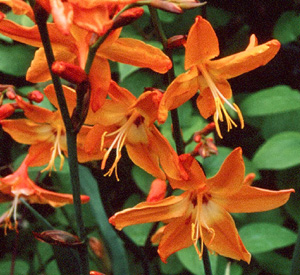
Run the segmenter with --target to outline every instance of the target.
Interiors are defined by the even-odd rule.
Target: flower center
[[[55,172],[56,171],[55,164],[55,158],[56,158],[58,154],[60,158],[60,165],[59,170],[63,170],[62,169],[64,162],[64,157],[61,150],[60,144],[62,133],[63,133],[62,126],[59,125],[56,129],[56,133],[54,133],[55,137],[55,140],[52,148],[51,149],[51,155],[49,163],[46,168],[40,171],[43,172],[49,170],[49,173],[51,173],[52,168]]]
[[[207,204],[210,198],[209,194],[198,193],[196,196],[195,200],[193,200],[193,204],[196,209],[194,223],[192,223],[192,230],[191,237],[196,251],[199,257],[199,259],[201,259],[203,254],[203,248],[204,244],[203,239],[203,229],[207,230],[208,232],[212,234],[212,236],[208,244],[209,245],[213,241],[215,234],[214,229],[209,227],[206,223],[202,218],[201,216],[201,212],[202,204]],[[200,249],[199,251],[198,245],[198,241],[200,237]]]
[[[106,165],[106,162],[113,148],[116,148],[116,156],[114,161],[111,167],[107,173],[106,172],[105,176],[111,176],[114,171],[115,171],[115,175],[117,180],[119,181],[119,179],[117,171],[117,165],[122,155],[121,154],[122,147],[123,147],[127,136],[132,125],[134,124],[138,126],[140,123],[140,114],[136,112],[134,112],[129,118],[126,123],[117,130],[111,133],[104,132],[102,136],[101,143],[101,150],[102,152],[103,148],[105,137],[108,137],[116,135],[110,146],[106,151],[101,164],[101,169],[104,169]]]
[[[225,107],[224,108],[224,103],[226,103],[230,108],[231,109],[237,113],[241,124],[241,128],[244,128],[244,122],[242,114],[239,108],[235,103],[231,104],[224,96],[217,87],[216,85],[207,71],[204,65],[200,64],[199,68],[209,87],[212,93],[215,102],[216,110],[215,114],[214,115],[214,120],[216,127],[217,132],[220,138],[222,138],[222,137],[218,121],[224,122],[224,116],[227,123],[227,131],[229,132],[232,128],[232,126],[237,127],[236,123],[235,123],[229,115]]]

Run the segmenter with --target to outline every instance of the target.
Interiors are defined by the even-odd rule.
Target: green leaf
[[[260,116],[278,114],[292,111],[300,109],[300,95],[298,91],[292,89],[288,86],[283,85],[279,85],[274,87],[262,90],[253,94],[249,95],[240,103],[240,107],[244,116],[250,116],[248,117],[256,116]]]
[[[161,270],[163,274],[168,274],[172,275],[175,274],[179,274],[183,269],[184,268],[180,261],[179,261],[177,256],[176,254],[172,254],[168,259],[168,261],[166,264],[161,261],[160,262],[160,270]]]
[[[111,257],[113,270],[113,274],[118,275],[124,275],[129,274],[129,268],[127,260],[127,256],[122,242],[116,233],[113,228],[109,223],[104,208],[103,204],[101,200],[97,182],[91,173],[89,169],[79,164],[80,179],[84,184],[81,186],[84,191],[84,193],[90,196],[90,202],[89,204],[94,215],[95,221],[97,225],[103,236],[105,244],[109,251]]]
[[[258,150],[255,154],[253,158],[253,162],[258,169],[284,169],[292,167],[300,164],[300,132],[284,132],[276,135],[271,138],[264,143]]]
[[[254,254],[267,252],[294,244],[296,240],[297,236],[295,233],[288,229],[279,225],[270,223],[252,223],[247,225],[246,225],[239,230],[239,233],[243,242],[245,246],[249,251],[249,252]]]
[[[18,44],[6,46],[7,45],[0,44],[0,71],[4,73],[16,76],[22,76],[26,75],[27,70],[29,67],[34,55],[35,49],[35,48],[26,45]]]
[[[297,11],[288,11],[284,13],[283,13],[278,20],[274,28],[273,35],[273,37],[277,39],[282,43],[286,43],[294,41],[297,41],[298,37],[300,34],[300,17]]]
[[[291,264],[291,260],[280,255],[274,252],[269,252],[267,253],[255,254],[254,256],[255,258],[263,268],[271,274],[286,275],[291,274],[290,272]]]
[[[132,172],[132,176],[134,180],[137,185],[143,192],[146,196],[149,193],[152,181],[155,179],[154,177],[143,170],[139,167],[137,166],[133,166]]]
[[[196,275],[204,275],[205,273],[204,271],[203,260],[200,260],[198,255],[193,245],[189,247],[178,251],[176,254],[178,258],[185,268],[189,270],[192,273]],[[212,273],[215,274],[217,267],[217,262],[218,256],[214,254],[215,255],[213,255],[209,253],[209,257],[211,265]],[[176,241],[180,241],[178,240],[173,240]]]

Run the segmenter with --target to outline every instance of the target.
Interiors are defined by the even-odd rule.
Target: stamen
[[[58,169],[62,170],[64,162],[64,157],[60,147],[60,140],[62,132],[62,130],[60,126],[59,128],[58,126],[57,131],[54,144],[50,151],[52,151],[49,163],[41,172],[43,172],[49,170],[49,174],[51,174],[52,168],[55,172],[56,171],[55,164],[55,159],[58,154],[60,158],[60,168]]]
[[[114,161],[111,167],[108,172],[103,175],[106,176],[111,176],[114,171],[115,171],[115,175],[118,182],[119,178],[117,172],[117,165],[122,155],[121,154],[122,147],[123,147],[130,128],[139,115],[138,113],[134,112],[125,124],[117,130],[111,133],[104,132],[101,138],[101,142],[100,149],[103,150],[104,143],[105,137],[116,135],[116,136],[110,146],[105,153],[105,154],[102,160],[101,167],[102,171],[105,167],[106,166],[106,162],[112,150],[115,146],[116,144],[116,156]]]
[[[17,207],[19,200],[19,195],[15,195],[14,200],[13,200],[11,208],[3,215],[5,215],[4,222],[4,234],[7,235],[7,229],[12,230],[16,230],[14,231],[18,232],[18,228],[17,213]],[[14,225],[13,225],[12,221],[11,223],[11,218],[13,215]]]
[[[216,130],[220,138],[223,138],[221,134],[220,128],[218,122],[219,119],[222,123],[224,120],[224,116],[227,124],[227,131],[229,132],[232,128],[232,126],[237,127],[236,123],[233,120],[229,115],[227,111],[224,106],[225,102],[231,109],[237,113],[241,124],[241,127],[243,130],[244,126],[244,122],[242,114],[240,110],[236,104],[231,104],[224,96],[219,90],[204,66],[199,64],[199,68],[209,87],[211,91],[214,98],[215,102],[216,111],[214,115],[214,121],[216,126]]]

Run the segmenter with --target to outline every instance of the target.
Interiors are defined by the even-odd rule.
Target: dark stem
[[[81,202],[80,195],[80,186],[78,165],[77,154],[77,134],[74,129],[68,110],[61,83],[60,78],[52,72],[51,67],[55,60],[51,44],[47,27],[47,19],[48,15],[47,12],[37,5],[32,7],[34,11],[35,15],[36,22],[38,26],[48,65],[56,93],[57,98],[62,117],[66,130],[67,144],[68,152],[69,166],[72,188],[76,221],[78,229],[78,235],[81,240],[85,243],[84,248],[80,250],[81,268],[82,272],[80,273],[84,275],[89,275],[89,266],[87,249],[86,240],[86,234],[82,216]]]

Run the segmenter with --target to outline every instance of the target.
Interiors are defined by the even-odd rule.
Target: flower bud
[[[156,202],[162,200],[165,196],[167,187],[166,180],[156,179],[152,182],[151,187],[146,201],[149,202]]]
[[[102,242],[98,239],[94,237],[90,237],[88,241],[89,242],[89,246],[95,255],[100,259],[102,259],[104,255],[104,248]]]
[[[125,26],[132,23],[133,22],[143,15],[144,11],[144,9],[139,7],[135,7],[125,11],[116,18],[113,23],[112,29],[117,29],[117,28]]]
[[[0,120],[4,119],[10,116],[14,113],[16,108],[16,104],[15,104],[7,103],[9,104],[5,104],[0,107]]]
[[[178,5],[168,1],[162,0],[151,0],[150,3],[150,5],[156,8],[164,10],[170,12],[180,14],[178,13],[183,13],[183,11]]]
[[[55,61],[52,65],[52,72],[57,75],[66,80],[74,84],[80,84],[86,81],[88,81],[88,76],[84,70],[80,67],[63,61]]]
[[[104,275],[106,274],[102,273],[95,271],[90,271],[90,275]]]
[[[186,35],[176,35],[172,37],[167,40],[167,46],[170,50],[171,49],[177,48],[182,46],[186,43],[187,37]]]
[[[33,91],[27,94],[27,98],[31,101],[33,101],[39,103],[43,101],[44,96],[40,91],[36,90]]]
[[[1,21],[5,18],[5,14],[1,12],[0,13],[0,21]]]

